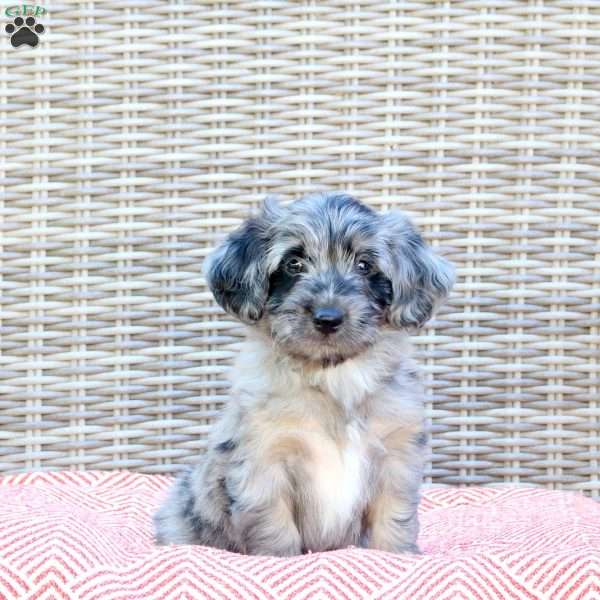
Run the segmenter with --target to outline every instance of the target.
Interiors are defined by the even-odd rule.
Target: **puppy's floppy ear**
[[[390,253],[389,262],[390,278],[392,282],[393,296],[388,318],[391,325],[401,328],[421,327],[432,317],[435,311],[449,295],[455,280],[454,268],[449,262],[434,252],[425,242],[408,218],[398,212],[389,212],[382,216],[387,245]]]
[[[266,198],[259,214],[247,220],[227,237],[223,242],[204,262],[204,273],[208,284],[217,302],[228,312],[233,314],[246,323],[252,323],[261,319],[268,292],[268,276],[266,262],[266,257],[270,242],[272,224],[279,216],[281,209],[274,198]]]

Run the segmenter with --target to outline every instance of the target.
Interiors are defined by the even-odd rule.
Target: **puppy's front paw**
[[[292,514],[287,508],[284,502],[280,500],[267,510],[242,512],[233,513],[232,524],[241,539],[244,553],[255,555],[277,556],[281,557],[298,555],[302,553],[302,542],[300,534],[293,520]]]
[[[395,543],[391,540],[384,542],[380,539],[379,543],[369,542],[371,543],[362,543],[361,546],[370,549],[378,550],[392,553],[405,554],[422,555],[423,553],[416,542],[399,542]]]
[[[419,530],[419,522],[416,507],[406,506],[404,501],[397,501],[395,512],[386,514],[380,510],[378,517],[365,532],[363,543],[368,548],[395,553],[421,554],[417,542]],[[389,496],[382,506],[388,509],[393,505]],[[385,497],[380,497],[380,501]]]
[[[396,549],[395,548],[394,552],[399,553],[404,553],[418,555],[422,555],[423,553],[415,542],[414,543],[401,545]]]

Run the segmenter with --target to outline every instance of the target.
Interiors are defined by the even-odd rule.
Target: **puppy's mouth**
[[[358,353],[347,354],[343,354],[332,352],[331,354],[319,355],[309,355],[291,350],[288,350],[288,353],[291,357],[304,363],[323,368],[334,367],[341,364],[350,359],[355,357]]]
[[[300,361],[324,368],[336,366],[348,360],[356,357],[372,346],[375,341],[369,338],[361,339],[354,338],[349,340],[347,336],[341,331],[330,334],[325,334],[314,332],[304,338],[278,340],[279,344],[288,355]]]
[[[300,311],[295,307],[284,312],[280,310],[273,314],[269,314],[265,324],[268,328],[271,337],[282,353],[294,359],[316,367],[329,367],[338,365],[363,353],[377,342],[379,327],[370,314],[357,311],[358,307],[354,307],[354,315],[347,307],[345,313],[328,308],[318,311]]]

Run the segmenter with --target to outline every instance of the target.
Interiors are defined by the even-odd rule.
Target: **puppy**
[[[432,252],[406,217],[394,211],[381,215],[344,193],[312,195],[285,207],[267,199],[259,215],[244,222],[207,260],[205,274],[218,304],[248,325],[248,336],[232,372],[231,399],[215,427],[201,463],[180,477],[155,518],[157,543],[202,544],[242,553],[285,556],[355,545],[392,552],[417,552],[417,509],[425,448],[423,393],[410,358],[407,332],[423,325],[449,293],[454,277],[450,264]]]

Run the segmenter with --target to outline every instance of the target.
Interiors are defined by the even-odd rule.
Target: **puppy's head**
[[[208,283],[220,306],[247,323],[263,327],[284,352],[307,361],[325,363],[336,363],[358,354],[376,342],[381,329],[387,327],[412,329],[422,326],[448,294],[454,281],[453,269],[449,263],[432,252],[407,218],[398,212],[379,214],[346,194],[319,194],[310,196],[283,208],[273,201],[266,201],[259,215],[246,221],[208,259],[205,268]]]

